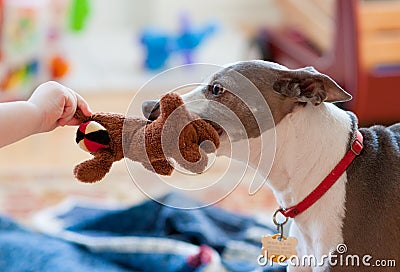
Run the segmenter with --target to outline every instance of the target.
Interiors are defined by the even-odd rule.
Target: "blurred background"
[[[158,0],[0,0],[0,101],[25,100],[39,83],[52,79],[59,81],[78,92],[87,99],[94,111],[111,111],[125,113],[131,101],[141,86],[158,73],[177,65],[200,62],[222,65],[231,62],[250,59],[263,59],[278,62],[291,68],[312,65],[318,70],[329,75],[354,96],[353,101],[339,106],[357,112],[361,124],[388,123],[400,120],[399,90],[400,71],[400,1],[380,0],[373,1],[351,0],[250,0],[246,1],[218,0],[170,0],[166,1]],[[116,163],[111,172],[101,183],[92,185],[81,184],[73,178],[72,167],[90,156],[79,149],[74,142],[76,128],[58,128],[54,132],[33,136],[0,150],[0,211],[13,216],[22,222],[29,222],[29,216],[39,209],[58,203],[67,197],[82,197],[129,204],[135,203],[145,198],[132,182],[123,162]],[[247,195],[247,185],[238,187],[231,195],[218,204],[228,209],[270,219],[269,213],[277,207],[267,186],[253,196]],[[160,87],[149,91],[149,98],[157,98],[168,89],[175,86],[173,78]],[[236,163],[220,157],[212,168],[213,174],[223,173],[228,163]],[[145,179],[151,174],[144,169],[135,174]],[[251,173],[244,177],[244,185],[253,177]],[[175,177],[180,182],[186,182],[183,177]],[[237,173],[227,173],[234,177]]]

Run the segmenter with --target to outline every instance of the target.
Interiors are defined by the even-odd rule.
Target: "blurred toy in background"
[[[179,52],[181,52],[184,58],[185,64],[189,64],[194,62],[193,55],[195,48],[199,46],[203,41],[215,31],[216,27],[216,23],[209,23],[202,27],[196,29],[192,24],[188,15],[184,13],[180,18],[180,34],[176,40],[177,47]]]
[[[4,92],[11,92],[11,90],[18,88],[18,86],[30,84],[28,83],[39,76],[39,65],[38,60],[34,59],[22,65],[12,68],[8,68],[5,72],[0,83],[0,90]],[[1,99],[1,94],[0,97]]]
[[[70,29],[77,32],[82,30],[86,24],[89,12],[90,12],[90,5],[89,0],[72,0],[69,15],[69,23]]]
[[[162,32],[154,29],[149,29],[144,32],[141,37],[141,42],[145,48],[146,52],[146,57],[144,63],[145,68],[152,70],[156,70],[164,67],[166,62],[170,55],[173,50],[173,38]]]
[[[65,32],[66,32],[66,26],[73,13],[74,7],[76,1],[66,0],[53,0],[48,3],[49,9],[48,15],[50,19],[49,21],[50,23],[47,29],[47,42],[46,65],[48,72],[48,77],[51,79],[59,80],[66,76],[70,68],[69,64],[66,50],[63,48]]]
[[[67,53],[63,48],[63,41],[68,24],[73,31],[81,31],[87,20],[90,8],[88,0],[0,0],[0,48],[0,101],[20,99],[25,99],[40,82],[52,79],[59,80],[66,76],[70,68]]]
[[[201,43],[215,31],[217,27],[216,23],[212,22],[208,23],[201,27],[194,27],[191,22],[187,14],[183,14],[180,16],[179,25],[180,29],[177,35],[166,33],[168,32],[158,29],[147,29],[142,32],[140,43],[144,46],[146,53],[144,64],[145,68],[152,70],[156,70],[164,68],[171,54],[180,54],[183,58],[183,64],[189,64],[194,62],[194,54],[197,47],[201,45]]]
[[[64,77],[68,72],[69,68],[69,64],[67,60],[61,55],[54,55],[50,60],[48,66],[49,64],[50,76],[51,78],[56,80]]]
[[[45,26],[45,6],[46,4],[44,0],[29,1],[17,0],[19,1],[7,0],[3,0],[1,12],[2,13],[1,48],[2,55],[0,75],[0,85],[1,89],[0,96],[1,100],[26,96],[29,89],[33,88],[43,74],[42,66],[40,62],[40,57],[44,52],[45,33],[42,31]]]

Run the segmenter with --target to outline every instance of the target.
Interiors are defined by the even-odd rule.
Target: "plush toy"
[[[160,115],[154,122],[141,118],[126,117],[116,113],[97,113],[87,118],[78,108],[75,117],[82,122],[77,131],[76,142],[85,150],[91,153],[94,157],[77,165],[74,170],[75,177],[83,182],[91,183],[101,180],[109,171],[113,163],[125,157],[141,163],[147,169],[162,175],[172,175],[173,168],[171,160],[175,161],[184,168],[195,173],[201,173],[206,168],[208,161],[206,154],[215,151],[219,146],[219,136],[215,129],[208,123],[186,109],[179,95],[170,92],[160,99]]]

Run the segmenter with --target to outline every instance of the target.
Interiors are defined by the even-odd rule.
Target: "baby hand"
[[[77,125],[81,122],[73,117],[77,108],[80,108],[86,116],[90,116],[92,113],[87,103],[80,95],[68,88],[54,81],[50,81],[40,85],[33,93],[28,102],[34,105],[40,113],[41,125],[39,132],[47,132],[52,130],[59,126],[70,125]]]

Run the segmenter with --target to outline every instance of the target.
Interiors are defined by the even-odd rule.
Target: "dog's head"
[[[212,123],[221,136],[233,126],[242,127],[236,134],[237,128],[231,129],[230,139],[235,141],[245,138],[256,138],[263,132],[276,125],[287,115],[299,108],[309,104],[317,106],[324,102],[335,102],[351,100],[351,95],[344,91],[335,81],[311,67],[292,70],[275,63],[257,60],[239,62],[228,66],[218,71],[209,78],[206,83],[183,95],[182,97],[188,109]],[[145,101],[142,106],[143,114],[152,121],[159,115],[158,101]]]

